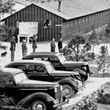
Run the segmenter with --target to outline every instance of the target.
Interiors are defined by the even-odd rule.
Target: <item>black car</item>
[[[51,62],[51,63],[54,67],[56,70],[71,71],[76,71],[74,72],[78,71],[80,74],[83,80],[85,81],[87,80],[89,75],[93,74],[90,70],[89,66],[87,62],[83,62],[79,61],[80,62],[72,61],[67,61],[63,55],[59,53],[55,52],[35,52],[37,53],[33,53],[26,55],[23,59],[23,60],[32,59],[30,60],[34,59],[47,61]]]
[[[53,66],[52,66],[50,62],[46,61],[36,60],[18,60],[20,61],[15,61],[7,64],[5,67],[16,68],[22,69],[25,72],[29,79],[39,80],[44,81],[57,82],[64,87],[63,88],[63,89],[67,98],[68,96],[69,98],[73,96],[74,94],[78,92],[78,91],[81,87],[81,81],[79,81],[80,79],[79,73],[72,72],[68,71],[56,71]]]
[[[4,69],[0,70],[0,97],[3,96],[4,92],[8,97],[12,97],[17,105],[18,106],[25,108],[30,108],[32,110],[52,110],[57,108],[66,103],[67,103],[68,99],[65,98],[62,89],[62,87],[57,83],[48,82],[42,81],[29,80],[23,71],[19,69],[9,68],[2,68]]]

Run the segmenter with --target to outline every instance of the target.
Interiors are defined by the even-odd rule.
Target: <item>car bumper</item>
[[[53,105],[53,108],[58,108],[55,110],[58,110],[62,108],[62,106],[68,103],[69,103],[69,99],[65,99],[65,101],[63,102],[57,103]]]

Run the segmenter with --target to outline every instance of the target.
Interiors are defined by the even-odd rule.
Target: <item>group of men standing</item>
[[[55,38],[53,38],[50,44],[51,50],[51,52],[55,52],[56,46],[55,42]],[[61,54],[62,51],[62,46],[63,48],[62,43],[62,38],[60,38],[58,42],[58,49]]]
[[[11,59],[11,61],[14,61],[15,53],[16,45],[16,41],[14,36],[13,36],[10,43]],[[38,36],[36,35],[35,34],[31,40],[32,42],[33,53],[35,53],[35,51],[37,47],[37,42]],[[28,49],[26,44],[26,40],[22,40],[22,46],[21,44],[22,50],[22,56],[24,57],[27,53]]]
[[[13,36],[10,43],[11,59],[11,61],[14,61],[16,46],[16,41],[14,36]],[[28,48],[27,47],[26,40],[22,40],[22,46],[21,44],[22,52],[22,57],[23,57],[27,54]],[[38,36],[36,33],[36,36],[35,34],[31,40],[32,41],[32,45],[33,53],[35,53],[37,46],[37,42]],[[50,50],[51,52],[55,52],[56,46],[55,42],[55,38],[53,38],[50,44]],[[62,38],[60,38],[58,42],[58,49],[61,54],[62,51]]]

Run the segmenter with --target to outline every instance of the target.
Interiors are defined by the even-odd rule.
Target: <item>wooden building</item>
[[[76,1],[70,0],[64,0],[60,2],[59,2],[55,0],[51,2],[37,3],[32,3],[24,8],[20,10],[8,17],[4,19],[3,20],[8,27],[13,27],[18,28],[18,23],[21,22],[38,22],[38,41],[51,41],[53,37],[58,41],[58,39],[62,36],[64,40],[68,40],[72,37],[74,36],[72,35],[78,32],[85,33],[86,33],[92,30],[94,26],[95,29],[96,28],[100,27],[106,24],[110,21],[110,3],[104,0],[94,0],[90,1],[86,0],[74,0]]]

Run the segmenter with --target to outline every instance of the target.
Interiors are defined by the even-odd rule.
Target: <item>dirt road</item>
[[[63,110],[65,110],[64,108],[66,108],[66,110],[68,110],[70,109],[68,108],[72,107],[70,106],[76,104],[78,102],[84,97],[91,94],[92,93],[102,86],[104,84],[108,82],[110,82],[110,78],[103,78],[105,77],[100,78],[90,77],[86,83],[85,86],[85,88],[77,93],[74,97],[70,99],[69,103],[63,106],[63,108]]]

